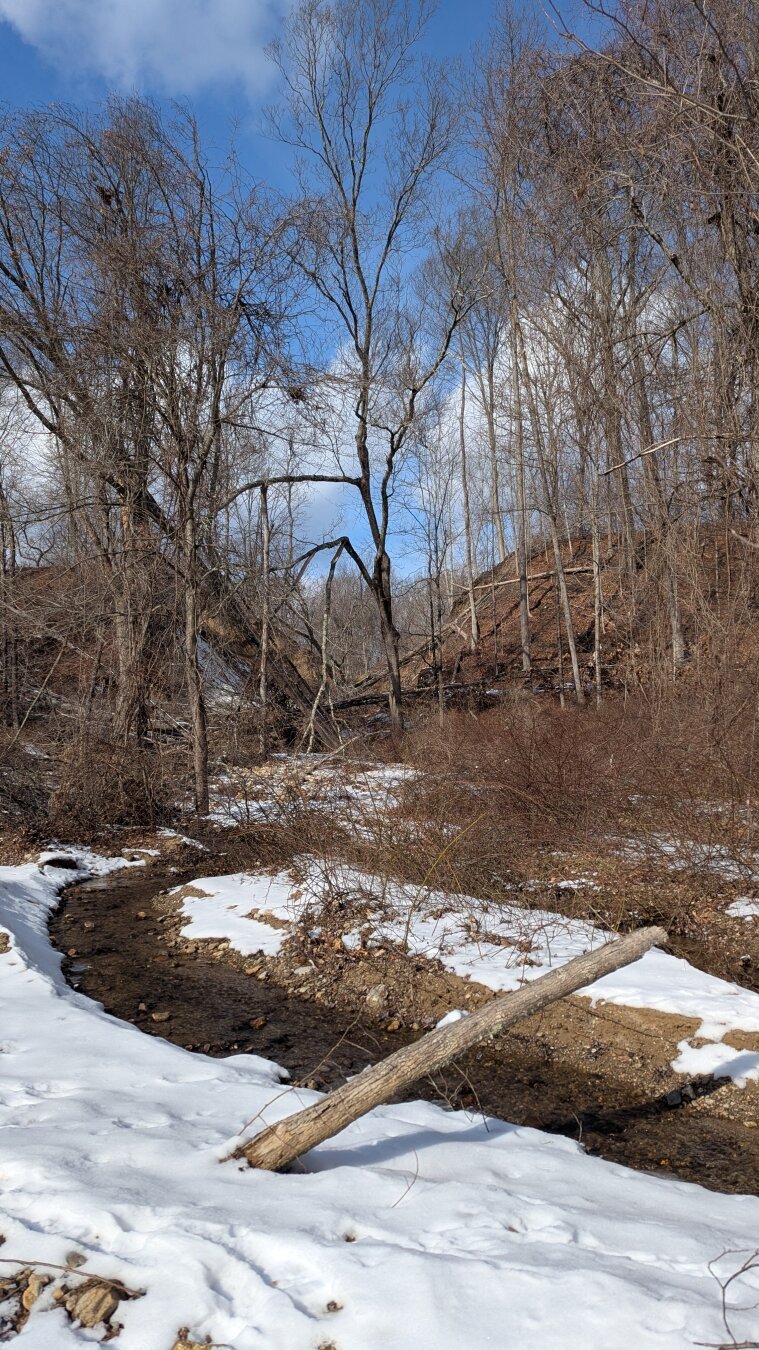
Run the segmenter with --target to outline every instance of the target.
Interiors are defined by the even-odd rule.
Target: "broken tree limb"
[[[474,584],[474,591],[490,591],[505,586],[520,585],[520,577],[513,577],[500,580]],[[594,572],[593,564],[574,566],[563,568],[565,575],[588,574]],[[555,578],[557,574],[555,570],[529,574],[527,578],[528,582],[534,582],[539,580]],[[461,586],[458,591],[462,595],[467,593],[469,587]]]
[[[437,1028],[413,1044],[399,1050],[312,1105],[268,1127],[238,1149],[232,1157],[245,1159],[251,1166],[266,1170],[278,1170],[341,1130],[372,1109],[385,1102],[421,1078],[433,1073],[472,1047],[561,998],[642,957],[654,944],[667,942],[667,933],[659,927],[643,928],[578,957],[513,992],[505,994],[449,1026]]]

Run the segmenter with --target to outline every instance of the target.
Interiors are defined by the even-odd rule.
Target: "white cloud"
[[[91,72],[120,87],[159,91],[172,95],[191,94],[211,84],[240,83],[254,93],[270,82],[273,70],[263,51],[287,5],[287,0],[0,0],[0,19],[12,24],[22,38],[58,67],[76,73]]]

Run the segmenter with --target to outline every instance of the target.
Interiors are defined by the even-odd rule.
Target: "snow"
[[[691,1077],[710,1074],[716,1078],[729,1077],[735,1081],[738,1086],[744,1086],[749,1079],[756,1079],[759,1075],[759,1054],[746,1050],[740,1050],[718,1041],[696,1046],[685,1040],[678,1045],[679,1055],[673,1062],[673,1067],[679,1072]]]
[[[754,899],[747,897],[737,897],[727,908],[726,913],[730,916],[745,919],[759,918],[759,899]]]
[[[60,848],[51,848],[38,854],[37,865],[42,868],[51,863],[60,865],[62,860],[69,859],[72,867],[60,870],[68,872],[67,880],[75,879],[77,871],[83,876],[105,876],[125,868],[146,866],[145,858],[129,859],[122,857],[106,857],[97,854],[86,848],[65,846]],[[152,850],[138,850],[147,854]]]
[[[171,829],[165,827],[158,830],[158,836],[164,838],[175,838],[185,845],[196,849],[200,851],[208,851],[207,846],[195,839]]]
[[[330,864],[328,876],[315,859],[301,858],[296,870],[270,874],[239,874],[231,878],[204,878],[193,885],[206,891],[212,899],[185,900],[183,909],[192,921],[183,932],[192,937],[227,938],[241,953],[277,954],[288,934],[286,928],[267,929],[263,910],[291,926],[309,921],[323,902],[330,886],[367,905],[370,938],[364,929],[341,935],[346,950],[383,943],[401,947],[413,955],[439,960],[446,969],[463,978],[472,979],[498,993],[510,991],[612,938],[613,934],[587,921],[572,919],[552,912],[504,904],[489,906],[473,897],[405,886],[359,872],[347,866]],[[696,1020],[699,1024],[693,1038],[710,1043],[697,1048],[684,1042],[672,1067],[683,1073],[708,1073],[731,1078],[740,1086],[759,1077],[759,1051],[737,1052],[722,1041],[731,1032],[759,1033],[759,994],[702,971],[686,961],[654,948],[637,962],[599,980],[580,992],[589,999]]]
[[[279,1176],[222,1161],[247,1120],[271,1121],[317,1098],[317,1093],[282,1088],[276,1066],[250,1055],[218,1061],[182,1050],[107,1016],[98,1006],[67,988],[46,936],[46,918],[64,878],[52,869],[28,864],[0,870],[0,921],[13,942],[0,958],[2,1189],[0,1207],[4,1270],[32,1262],[64,1263],[73,1249],[87,1257],[85,1269],[146,1292],[119,1308],[121,1350],[170,1350],[180,1327],[236,1350],[312,1350],[332,1342],[345,1350],[449,1350],[539,1346],[544,1350],[623,1350],[633,1341],[652,1350],[672,1350],[724,1339],[718,1286],[708,1264],[724,1254],[720,1272],[735,1270],[757,1242],[759,1201],[635,1173],[584,1155],[571,1141],[418,1103],[381,1108],[309,1155],[306,1171]],[[73,1350],[93,1341],[93,1333],[75,1328],[44,1294],[17,1340],[24,1350]],[[729,1289],[730,1323],[737,1340],[756,1333],[756,1312],[741,1310],[759,1299],[759,1273],[750,1271]]]
[[[644,838],[616,841],[617,850],[621,855],[631,859],[644,859],[655,855],[666,861],[673,870],[692,870],[708,872],[727,881],[734,881],[759,879],[759,853],[748,851],[742,856],[728,846],[714,842],[705,842],[662,832],[646,832]]]
[[[199,896],[187,894],[187,887],[175,887],[175,892],[183,892],[183,911],[190,921],[182,930],[182,936],[193,939],[228,939],[231,945],[244,956],[259,952],[267,956],[276,956],[296,917],[298,891],[290,874],[270,876],[264,873],[253,875],[238,873],[219,877],[202,877],[192,882],[191,892],[200,892]],[[282,923],[282,928],[250,913],[258,910]]]
[[[307,801],[309,810],[339,817],[358,832],[370,838],[386,813],[398,805],[404,789],[418,775],[415,769],[400,764],[376,765],[338,759],[331,754],[294,754],[273,756],[264,769],[247,771],[240,769],[218,776],[213,785],[210,819],[219,826],[230,827],[243,822],[273,823],[292,819],[293,808]]]

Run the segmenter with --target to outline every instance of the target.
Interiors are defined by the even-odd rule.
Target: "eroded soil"
[[[222,943],[188,942],[181,937],[180,902],[168,891],[197,875],[231,870],[228,859],[206,855],[179,859],[171,871],[165,863],[70,887],[51,923],[52,940],[65,955],[64,970],[72,985],[150,1035],[161,1036],[189,1050],[220,1057],[241,1053],[259,1054],[284,1066],[295,1080],[325,1090],[420,1035],[451,1007],[474,1007],[492,995],[426,963],[391,953],[353,955],[326,945],[320,960],[289,943],[280,959],[241,958]],[[722,1191],[759,1193],[758,1094],[752,1089],[739,1090],[723,1080],[686,1083],[669,1067],[679,1040],[692,1035],[696,1024],[570,998],[471,1053],[443,1073],[416,1085],[409,1094],[581,1139],[587,1151],[641,1170],[672,1175]],[[367,1004],[367,994],[384,986],[385,996]]]

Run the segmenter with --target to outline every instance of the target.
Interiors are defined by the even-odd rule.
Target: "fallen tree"
[[[373,1108],[384,1103],[421,1078],[437,1071],[467,1050],[560,999],[637,960],[654,945],[667,942],[667,933],[659,927],[648,927],[609,942],[595,951],[587,952],[515,991],[504,995],[446,1027],[438,1027],[413,1044],[399,1050],[312,1105],[272,1125],[239,1147],[232,1157],[245,1159],[251,1167],[278,1171],[315,1146],[333,1136]]]

